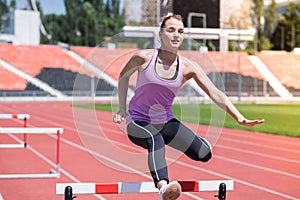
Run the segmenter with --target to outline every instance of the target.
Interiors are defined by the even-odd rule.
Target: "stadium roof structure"
[[[215,40],[220,39],[220,36],[226,35],[228,36],[228,40],[253,40],[255,36],[256,32],[255,29],[244,30],[232,29],[228,29],[206,28],[185,28],[185,37],[188,38],[190,34],[192,39],[208,39]],[[121,29],[125,37],[152,37],[159,31],[159,27],[141,26],[125,26]]]
[[[190,39],[216,40],[219,40],[220,44],[220,50],[223,51],[227,51],[227,47],[224,47],[224,44],[228,44],[229,39],[230,40],[241,41],[251,41],[255,39],[256,31],[255,29],[242,30],[234,29],[228,29],[208,28],[185,28],[185,38]],[[152,38],[156,39],[157,36],[158,38],[159,27],[141,26],[125,26],[121,29],[122,33],[122,36],[127,37],[133,37]]]

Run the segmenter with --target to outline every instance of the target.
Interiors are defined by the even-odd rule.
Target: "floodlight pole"
[[[240,30],[240,19],[238,22],[238,31],[239,29],[238,36],[238,99],[239,103],[241,101],[242,85],[241,67],[241,48],[240,44],[241,46]]]
[[[188,15],[188,29],[189,33],[188,38],[188,50],[190,51],[192,48],[191,33],[192,21],[192,17],[198,17],[202,18],[203,24],[203,28],[206,29],[207,27],[207,23],[206,14],[204,13],[200,13],[190,12]],[[206,38],[204,37],[203,41],[203,45],[206,46]]]
[[[191,31],[192,23],[192,17],[198,17],[202,18],[203,22],[203,27],[205,30],[207,25],[206,20],[206,14],[204,13],[199,13],[191,12],[189,13],[188,14],[188,55],[189,59],[191,57],[191,53],[190,52],[192,49]],[[191,88],[189,87],[188,87],[188,99],[189,99],[191,95],[190,96],[191,92]],[[206,45],[206,40],[204,36],[203,43],[205,47]]]
[[[160,6],[161,5],[160,0],[157,0],[157,8],[156,12],[157,18],[156,17],[157,22],[157,26],[160,26],[160,15],[161,11]]]

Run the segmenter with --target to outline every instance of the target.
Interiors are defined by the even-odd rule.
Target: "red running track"
[[[31,117],[28,121],[28,127],[64,127],[61,144],[61,177],[57,179],[0,179],[0,192],[4,200],[13,200],[17,199],[28,200],[63,200],[64,196],[55,194],[55,183],[84,182],[114,182],[118,181],[125,182],[152,181],[146,169],[147,158],[144,150],[130,143],[124,131],[124,124],[120,127],[112,122],[112,113],[99,111],[94,111],[78,108],[72,109],[71,102],[23,102],[21,103],[4,103],[0,104],[1,113],[28,113]],[[195,162],[169,148],[167,150],[170,178],[174,180],[216,180],[233,179],[235,183],[235,190],[227,192],[227,199],[234,200],[241,199],[245,200],[262,199],[273,200],[300,199],[300,139],[281,136],[228,129],[224,129],[213,151],[214,157],[207,163]],[[56,135],[28,135],[28,149],[0,149],[0,174],[15,173],[46,173],[55,166],[56,152]],[[126,194],[80,195],[75,199],[82,200],[104,199],[119,200],[138,199],[149,200],[158,199],[158,194],[154,193],[140,194]],[[214,199],[215,191],[199,193],[183,193],[180,199]],[[0,120],[0,127],[21,127],[24,123],[19,120]],[[15,142],[17,136],[21,140],[23,136],[0,135],[0,143]],[[197,129],[201,135],[207,131],[208,126],[201,126]],[[196,125],[188,124],[192,129]]]

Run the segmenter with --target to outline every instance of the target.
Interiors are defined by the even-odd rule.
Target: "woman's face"
[[[178,49],[182,43],[184,38],[184,27],[183,22],[174,18],[170,18],[165,22],[165,26],[160,32],[161,48],[165,50],[170,50],[170,51]]]

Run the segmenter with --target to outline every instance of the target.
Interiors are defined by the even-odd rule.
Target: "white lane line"
[[[93,151],[86,148],[82,146],[68,140],[63,138],[61,138],[61,141],[64,142],[69,145],[88,153],[92,154],[92,155],[102,159],[108,161],[125,169],[131,171],[148,179],[152,180],[152,177],[147,174],[144,173],[131,167],[120,162],[112,159],[106,156],[101,154],[98,152]],[[183,194],[195,199],[200,200],[205,200],[203,199],[202,199],[197,196],[190,193],[183,193]],[[47,135],[50,137],[55,137],[52,135]],[[127,147],[129,147],[128,144]]]
[[[273,145],[263,144],[256,142],[248,142],[245,140],[242,140],[234,139],[226,137],[222,137],[221,140],[230,141],[242,144],[255,146],[278,150],[282,152],[288,152],[300,154],[300,150],[280,147],[277,147]],[[97,125],[90,124],[86,122],[82,122],[81,120],[80,124],[88,127],[91,128],[94,126],[96,128],[98,128]],[[111,121],[105,121],[104,119],[100,121],[108,124],[108,125],[112,123]],[[124,134],[119,131],[117,131],[111,130],[115,132],[113,133]],[[244,137],[248,139],[247,140],[249,140],[249,135],[248,135]],[[225,130],[224,136],[225,135],[228,134]],[[66,118],[60,118],[63,120]],[[262,140],[261,137],[260,140]],[[102,129],[104,129],[103,127]],[[222,133],[223,135],[223,132]]]
[[[228,149],[234,151],[240,152],[248,154],[253,154],[251,155],[259,156],[272,159],[287,162],[298,164],[300,164],[300,160],[291,159],[277,156],[275,156],[268,154],[258,152],[247,150],[246,150],[239,148],[232,147],[219,144],[217,144],[217,148],[218,147],[225,149]]]
[[[254,188],[257,189],[283,197],[287,199],[297,200],[298,198],[288,195],[278,192],[274,190],[270,189],[245,181],[234,178],[217,172],[210,170],[205,169],[192,165],[185,163],[182,162],[177,160],[176,163],[189,168],[195,169],[199,171],[203,171],[210,174],[223,178],[233,180],[237,182]],[[109,162],[111,159],[96,152],[90,151],[90,153],[96,156],[101,156],[102,159],[107,159]],[[87,148],[85,148],[83,147],[67,140],[65,141],[70,145],[74,146],[83,150]],[[114,160],[111,161],[115,164],[118,164],[118,162]],[[174,160],[169,158],[166,158],[169,160],[173,162],[174,162]],[[131,167],[126,166],[129,167],[125,169],[131,169]],[[50,137],[54,137],[55,136],[49,135]],[[140,173],[138,173],[141,175],[144,175]]]
[[[262,141],[262,136],[264,136],[268,137],[268,142],[273,142],[279,144],[286,144],[296,146],[300,146],[300,143],[288,140],[288,141],[283,139],[286,138],[300,141],[300,139],[295,137],[295,138],[289,136],[275,135],[264,133],[260,133],[264,135],[259,136],[251,134],[242,134],[229,131],[231,130],[224,129],[223,130],[222,134],[232,136],[244,138],[248,140],[250,137],[250,139],[254,139],[260,141]],[[269,138],[273,136],[274,137],[278,136],[278,139],[273,138]],[[241,131],[243,131],[242,129]],[[274,143],[273,145],[275,145]]]
[[[228,158],[226,157],[215,155],[214,154],[214,158],[217,158],[225,161],[234,163],[242,165],[253,168],[259,169],[261,170],[270,172],[286,176],[298,179],[300,179],[300,176],[286,172],[278,170],[277,170],[270,168],[264,167],[257,165],[241,161],[233,159]]]
[[[176,163],[186,167],[191,168],[196,170],[201,171],[217,176],[227,179],[232,180],[241,184],[247,185],[247,186],[251,187],[276,195],[283,197],[287,199],[296,200],[300,199],[289,195],[284,194],[271,189],[266,188],[255,184],[253,184],[249,182],[234,178],[234,177],[229,176],[216,172],[209,170],[204,169],[196,166],[195,165],[191,165],[180,161],[176,161]]]
[[[291,149],[287,148],[280,147],[276,147],[273,145],[259,144],[259,143],[243,141],[244,140],[232,139],[224,137],[220,140],[223,140],[237,143],[241,144],[254,146],[277,150],[282,152],[286,152],[300,154],[300,150]]]
[[[93,155],[101,158],[111,162],[122,167],[126,169],[131,170],[139,175],[140,175],[149,179],[152,180],[152,177],[137,170],[121,163],[111,159],[96,152],[90,150],[84,147],[72,142],[66,139],[62,138],[61,137],[61,141],[66,143],[74,147],[89,153]],[[81,132],[81,134],[84,134],[88,136],[95,137],[95,138],[107,141],[107,138],[96,136],[87,132]],[[194,199],[201,200],[205,200],[195,195],[194,194],[185,192],[183,194],[190,197]],[[55,121],[54,124],[59,124],[63,126],[66,130],[66,133],[68,129],[73,131],[74,132],[75,132],[74,128],[59,123],[55,123]],[[122,144],[124,143],[119,143],[119,145],[126,146],[127,148],[131,148],[135,150],[137,149],[132,146]],[[40,118],[39,119],[39,120],[53,124],[53,122],[53,121],[47,120]],[[56,137],[52,135],[48,135],[49,137],[56,138]],[[61,120],[63,120],[67,121],[66,118],[61,118]]]
[[[40,158],[46,162],[53,167],[56,167],[56,163],[53,162],[49,159],[40,153],[32,147],[29,145],[28,144],[26,148],[32,152]],[[69,173],[62,168],[61,167],[60,172],[65,175],[73,181],[78,183],[82,182],[74,176]],[[94,196],[101,200],[105,200],[106,199],[102,197],[102,196],[98,194],[94,194]],[[8,135],[17,141],[20,142],[21,140],[17,137],[14,135]],[[48,135],[46,136],[50,136],[55,139],[56,139],[56,137],[52,135]]]
[[[221,174],[220,173],[209,170],[201,169],[203,168],[198,168],[196,167],[197,170],[205,171],[205,172],[216,175],[217,176],[234,180],[242,184],[258,189],[274,194],[284,197],[288,199],[294,199],[296,200],[297,198],[284,194],[281,193],[267,188],[250,183],[246,181],[244,181],[237,179],[232,178],[232,177]],[[181,161],[177,161],[177,163],[181,164],[181,165],[190,167],[191,168],[195,168],[195,166],[180,162]],[[41,120],[43,121],[47,121],[53,123],[52,121],[46,120]],[[61,118],[65,120],[67,119],[63,118]],[[72,130],[73,130],[73,128],[69,128]],[[107,138],[104,138],[104,140],[106,139],[107,141]],[[241,142],[240,140],[239,142]],[[255,142],[254,144],[256,144]]]
[[[232,132],[231,132],[229,128],[224,128],[222,131],[222,135],[229,135],[238,137],[242,137],[248,140],[251,139],[262,141],[262,137],[251,134],[243,134]],[[284,140],[280,140],[280,138],[276,139],[272,138],[270,138],[267,136],[274,136],[283,137],[288,137],[290,136],[273,135],[265,133],[261,133],[263,134],[262,136],[268,137],[268,141],[269,143],[271,141],[276,143],[283,144],[287,144],[295,146],[300,146],[300,142],[288,141]],[[187,125],[191,127],[197,126],[207,126],[205,125],[197,125],[187,122],[183,122]],[[112,120],[108,119],[101,119],[101,123],[102,122],[106,123],[110,125]],[[300,138],[292,138],[299,141],[300,141]],[[273,144],[269,146],[273,146],[276,144]],[[198,129],[201,130],[201,129],[202,128]],[[242,130],[241,130],[239,131],[244,131]],[[236,130],[235,128],[234,130]]]

